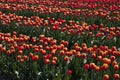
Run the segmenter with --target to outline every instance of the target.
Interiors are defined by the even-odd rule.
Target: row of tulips
[[[14,7],[12,8],[14,10],[28,9],[29,10],[30,9],[31,10],[31,8],[35,8],[37,12],[39,9],[43,9],[44,10],[45,8],[52,7],[52,8],[56,8],[57,7],[57,8],[60,8],[61,11],[63,9],[69,10],[69,13],[70,11],[74,12],[74,9],[76,9],[76,8],[71,9],[71,8],[67,8],[67,7],[61,7],[59,6],[59,7],[52,5],[51,6],[41,5],[40,3],[39,5],[29,5],[29,4],[16,4],[16,3],[12,3],[11,5],[10,3],[1,3],[1,8],[3,8],[4,9],[5,8],[5,9],[11,10],[11,7]],[[119,8],[120,6],[116,5],[116,4],[104,4],[104,5],[101,5],[101,3],[97,3],[96,4],[94,3],[94,4],[87,4],[86,2],[85,4],[81,4],[81,7],[80,8],[78,8],[78,11],[79,9],[101,9],[102,8],[104,10],[116,11],[119,10]],[[48,11],[48,9],[46,9]],[[37,7],[39,7],[37,8]],[[73,10],[73,11],[72,11]]]
[[[85,8],[81,9],[74,9],[74,10],[69,8],[65,8],[53,6],[37,5],[38,6],[34,5],[30,6],[26,4],[11,4],[1,3],[0,5],[0,9],[2,12],[9,13],[9,12],[11,13],[15,13],[19,15],[25,15],[27,16],[35,15],[39,16],[44,17],[48,16],[46,17],[53,16],[55,18],[59,17],[65,19],[75,19],[80,21],[81,20],[87,21],[89,22],[94,23],[96,20],[97,22],[95,23],[101,22],[101,21],[107,23],[111,22],[112,21],[119,23],[120,17],[120,11],[119,13],[120,6],[115,5],[109,6],[110,5],[105,6],[104,4],[104,6],[100,4],[95,6],[99,7],[96,9],[91,7],[90,5],[94,6],[93,5],[93,4],[84,5],[86,6],[90,6],[91,8],[92,9],[87,8],[83,9]],[[93,19],[94,17],[93,22],[91,20],[92,17]],[[28,14],[29,12],[29,15]]]
[[[100,46],[94,45],[90,47],[87,46],[87,44],[83,43],[80,46],[78,43],[74,43],[74,45],[70,48],[68,48],[69,44],[71,44],[67,41],[61,40],[59,44],[57,44],[57,40],[52,38],[53,37],[46,37],[43,35],[39,35],[39,37],[34,37],[30,38],[29,36],[21,34],[17,35],[16,31],[11,33],[0,33],[0,65],[1,63],[0,71],[0,75],[5,75],[3,76],[9,77],[11,76],[11,79],[24,80],[28,79],[33,80],[71,80],[75,79],[76,80],[80,79],[85,80],[95,80],[93,79],[102,80],[119,80],[120,78],[120,67],[119,69],[120,63],[119,64],[120,58],[120,51],[118,47],[113,46],[109,49],[108,46]],[[2,77],[2,80],[6,78]]]
[[[98,45],[103,44],[110,45],[111,47],[111,43],[117,46],[119,46],[120,44],[119,40],[120,38],[120,27],[108,27],[102,24],[98,25],[92,24],[93,25],[86,24],[88,23],[83,22],[80,24],[79,22],[71,21],[67,22],[66,20],[63,20],[59,18],[56,20],[53,18],[48,18],[44,20],[45,19],[35,16],[27,17],[23,16],[19,16],[14,14],[7,14],[7,15],[1,12],[0,15],[1,25],[0,27],[2,32],[10,32],[15,31],[19,33],[25,34],[31,36],[38,36],[40,34],[44,34],[46,36],[51,36],[56,39],[58,40],[58,42],[63,39],[68,41],[72,43],[78,42],[79,43],[85,42],[86,43],[95,44],[97,43]]]
[[[67,7],[76,8],[80,8],[80,4],[82,4],[85,3],[83,4],[88,3],[97,3],[110,4],[114,4],[112,3],[116,4],[120,4],[120,1],[116,0],[98,0],[100,1],[96,0],[73,0],[75,1],[71,0],[73,1],[69,0],[48,0],[50,1],[46,0],[0,0],[0,2],[7,3],[12,3],[10,2],[15,3],[21,3],[26,4],[24,3],[31,4],[35,4],[35,5],[37,4],[41,4],[51,6],[52,5],[64,7],[66,6]]]
[[[63,2],[59,1],[55,1],[57,0],[53,1],[55,0],[49,1],[42,0],[41,2],[40,0],[40,3],[36,5],[35,3],[36,6],[41,5],[52,6],[56,6],[69,8],[76,9],[76,8],[79,9],[87,8],[90,9],[95,8],[93,9],[100,8],[111,10],[117,10],[118,9],[119,11],[119,6],[116,5],[119,5],[119,2],[113,1],[115,2],[110,3],[110,1],[108,5],[106,2],[91,2],[93,3],[85,2],[86,3],[78,2],[83,0],[75,1],[77,2],[71,1],[63,1],[65,2],[61,1]],[[25,2],[26,3],[22,2],[24,3],[16,3],[19,4],[24,4],[31,5],[29,3]],[[7,2],[9,3],[5,2],[3,3],[11,4],[13,3]],[[36,1],[33,0],[32,4],[33,3]],[[26,1],[31,2],[29,0]],[[2,3],[1,0],[0,2]],[[14,3],[16,4],[15,1]]]
[[[85,43],[91,43],[91,41],[95,41],[92,43],[97,43],[104,44],[108,43],[107,45],[112,43],[113,44],[119,46],[120,30],[119,26],[117,27],[106,27],[106,26],[102,24],[99,26],[94,24],[90,25],[84,22],[82,22],[81,26],[79,22],[71,21],[67,22],[66,20],[63,20],[59,18],[56,20],[53,18],[49,18],[49,17],[45,20],[42,18],[35,16],[28,17],[15,15],[16,14],[9,14],[7,15],[3,13],[0,13],[0,19],[2,23],[1,24],[1,31],[4,32],[12,32],[14,30],[18,32],[19,33],[23,33],[32,36],[38,36],[39,34],[43,34],[47,36],[51,36],[57,39],[58,39],[59,42],[61,38],[62,39],[69,41],[74,41],[70,43],[72,43],[76,42],[76,41],[81,39],[82,42],[85,41]],[[106,42],[109,40],[110,40],[110,43]]]

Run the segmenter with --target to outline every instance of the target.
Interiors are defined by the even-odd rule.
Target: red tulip
[[[56,64],[56,61],[54,60],[52,60],[51,64],[54,65]]]
[[[72,73],[72,70],[68,70],[67,73],[69,75],[73,74]]]
[[[115,80],[119,80],[120,77],[119,74],[115,74],[113,75],[114,79]]]
[[[50,60],[49,59],[45,59],[44,62],[44,64],[49,64],[50,62]]]
[[[109,80],[109,75],[107,74],[105,74],[103,78],[105,80]]]
[[[90,64],[84,64],[84,69],[87,70],[88,70],[90,66],[88,65]]]

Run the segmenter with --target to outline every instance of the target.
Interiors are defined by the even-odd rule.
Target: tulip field
[[[0,80],[120,80],[120,0],[0,0]]]

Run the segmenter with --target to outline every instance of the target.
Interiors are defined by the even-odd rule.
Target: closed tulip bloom
[[[87,70],[91,67],[90,66],[89,64],[84,64],[84,69]]]
[[[95,52],[94,54],[93,52],[91,55],[91,58],[95,58],[96,56]]]
[[[56,61],[54,60],[52,60],[51,64],[54,65],[56,64]]]
[[[24,59],[20,59],[20,61],[22,64],[25,60]]]
[[[113,61],[112,64],[112,66],[119,64],[115,61]]]
[[[118,70],[119,69],[119,65],[117,64],[113,66],[114,68],[114,70]]]
[[[79,58],[80,58],[81,55],[80,52],[76,52],[76,57]]]
[[[97,59],[99,61],[103,60],[102,59],[102,56],[98,56]]]
[[[65,54],[64,50],[61,50],[60,52],[60,56],[63,56]]]
[[[66,56],[64,58],[65,63],[66,62],[70,59]]]
[[[107,74],[105,74],[103,78],[105,80],[109,80],[109,75]]]
[[[50,60],[49,59],[45,59],[44,62],[45,64],[49,64],[50,62]]]
[[[109,64],[111,63],[111,60],[107,58],[103,58],[103,62]]]
[[[115,56],[110,56],[110,58],[112,61],[115,60]]]
[[[86,53],[82,53],[81,56],[82,58],[86,58]]]
[[[51,59],[57,61],[57,57],[54,57]]]
[[[72,73],[72,70],[68,70],[67,73],[69,75],[73,74]]]
[[[39,58],[39,56],[37,55],[33,56],[32,57],[32,61],[37,61]]]
[[[104,63],[100,68],[101,70],[105,70],[108,69],[109,65],[108,67],[108,64]]]
[[[119,80],[120,77],[119,74],[115,74],[113,75],[114,79],[115,80]]]

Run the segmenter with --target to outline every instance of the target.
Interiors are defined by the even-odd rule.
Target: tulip
[[[111,60],[107,58],[103,58],[103,62],[109,64],[111,63]]]
[[[7,55],[10,55],[11,53],[10,49],[9,51],[8,49],[6,52]]]
[[[108,69],[109,65],[107,63],[103,63],[103,64],[100,68],[101,70],[105,70]]]
[[[67,70],[67,74],[69,75],[72,75],[72,70]]]
[[[119,64],[118,66],[117,64],[113,66],[114,70],[118,70],[119,68]]]
[[[23,56],[23,59],[26,60],[28,59],[28,56],[24,55],[26,56]]]
[[[30,52],[29,55],[31,57],[33,57],[33,53]]]
[[[56,61],[54,60],[52,60],[51,64],[54,65],[56,64]]]
[[[32,55],[32,61],[36,61],[40,58],[39,57],[38,55],[34,55],[33,57]]]
[[[81,55],[80,52],[76,52],[76,57],[79,58],[80,58]]]
[[[109,75],[107,74],[105,74],[103,78],[105,80],[109,80]]]
[[[102,61],[102,56],[97,56],[97,60],[99,61]]]
[[[70,60],[69,59],[66,55],[64,58],[65,63],[66,62]]]
[[[91,55],[91,58],[95,58],[96,56],[95,52],[94,54],[93,52]]]
[[[90,66],[88,65],[90,64],[84,64],[84,69],[87,70],[88,70]]]
[[[61,50],[60,52],[60,56],[63,56],[65,54],[64,50]]]
[[[20,59],[20,61],[22,64],[25,60],[24,59]]]
[[[17,58],[19,61],[21,59],[21,55],[17,55],[16,59]]]
[[[23,53],[22,49],[21,51],[20,49],[18,52],[19,55],[22,55]]]
[[[119,80],[120,77],[119,74],[115,74],[113,75],[114,79],[115,80]]]
[[[114,61],[115,60],[115,56],[110,56],[111,61]]]
[[[86,58],[86,53],[82,53],[81,56],[82,58]]]
[[[49,64],[50,62],[50,60],[49,59],[45,59],[44,62],[44,64]]]
[[[93,69],[94,69],[95,65],[95,63],[90,63],[90,68]]]
[[[51,59],[57,61],[57,57],[54,57]]]

